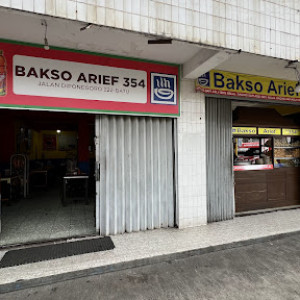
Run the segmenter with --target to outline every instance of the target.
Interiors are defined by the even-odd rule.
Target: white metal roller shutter
[[[232,219],[234,215],[233,175],[232,166],[232,159],[233,155],[232,146],[232,120],[231,101],[226,99],[210,98],[206,97],[206,145],[207,167],[207,206],[208,222],[212,222]]]
[[[174,198],[173,163],[174,159],[173,140],[173,120],[165,118],[110,116],[97,116],[96,125],[96,134],[98,138],[97,159],[100,165],[100,182],[96,182],[99,196],[97,208],[98,229],[101,235],[113,234],[174,226]]]

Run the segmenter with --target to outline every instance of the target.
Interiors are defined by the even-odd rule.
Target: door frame
[[[95,207],[96,211],[95,215],[96,217],[96,233],[100,234],[100,116],[96,114],[95,121],[95,135],[94,139],[95,145],[95,174],[96,194],[96,203]]]

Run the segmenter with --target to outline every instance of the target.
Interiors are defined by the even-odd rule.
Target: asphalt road
[[[120,299],[124,300],[143,299],[151,300],[158,299],[198,299],[231,299],[261,299],[265,300],[270,299],[300,299],[300,234],[273,241],[186,258],[153,265],[96,276],[87,277],[1,295],[0,299],[11,300],[21,299],[40,300],[53,299],[57,300],[78,299]]]

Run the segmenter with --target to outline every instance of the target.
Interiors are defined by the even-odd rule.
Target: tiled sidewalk
[[[164,256],[165,258],[175,253],[180,253],[215,246],[274,236],[275,235],[300,231],[300,209],[295,209],[242,217],[238,217],[233,220],[215,223],[200,227],[183,229],[164,229],[113,236],[112,238],[116,248],[113,250],[70,257],[2,269],[0,269],[0,287],[10,283],[19,282],[39,278],[43,278],[60,274],[70,274],[82,271],[81,276],[84,276],[86,270],[104,268],[105,272],[114,270],[114,265],[122,263],[125,269],[128,262],[128,267],[134,267],[136,262],[147,259],[147,263],[152,263],[151,258]],[[4,254],[3,250],[0,256]]]

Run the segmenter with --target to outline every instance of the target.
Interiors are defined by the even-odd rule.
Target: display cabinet
[[[274,140],[274,167],[276,168],[287,167],[299,167],[300,165],[300,137],[282,136],[284,137],[275,137]]]
[[[273,169],[273,156],[272,137],[260,137],[237,137],[233,139],[234,159],[234,165],[233,167],[234,171],[256,170],[260,170]]]

